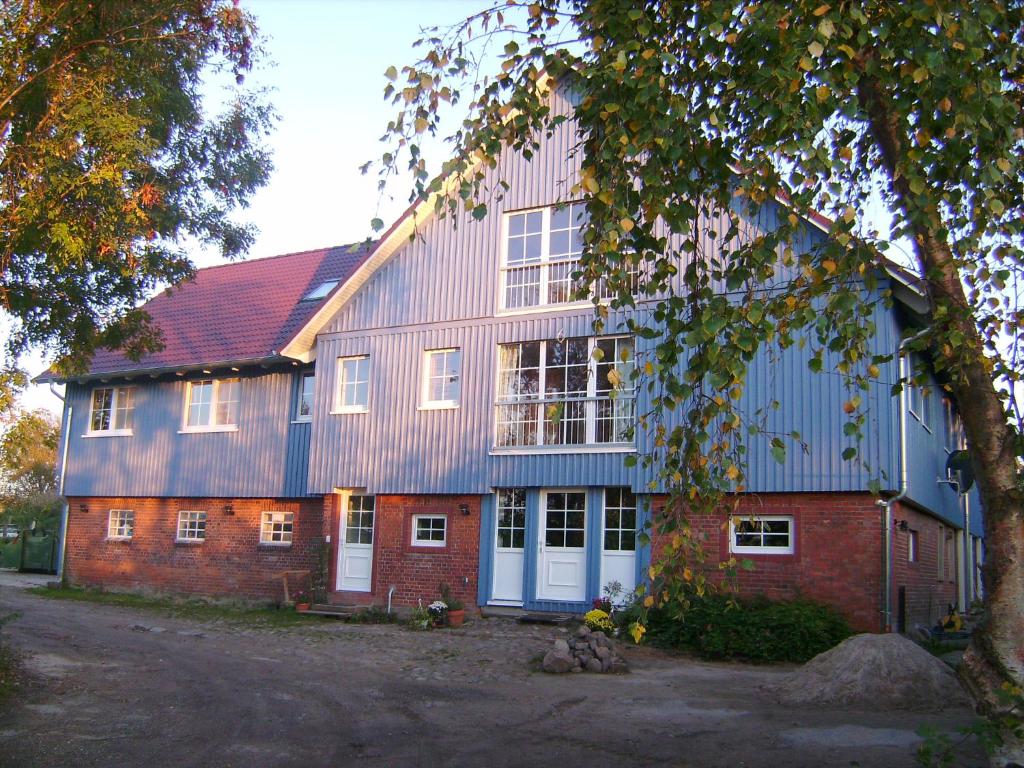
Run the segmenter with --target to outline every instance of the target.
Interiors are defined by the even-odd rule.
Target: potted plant
[[[452,596],[450,588],[446,583],[441,583],[439,588],[442,598],[447,607],[447,619],[448,625],[454,628],[462,626],[465,616],[464,605],[460,600]]]
[[[294,603],[296,611],[303,612],[310,610],[312,603],[312,599],[310,594],[307,590],[301,589],[294,594]]]
[[[444,626],[448,610],[447,604],[441,600],[434,600],[426,609],[432,621],[434,627]]]

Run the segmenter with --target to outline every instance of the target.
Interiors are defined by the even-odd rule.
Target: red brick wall
[[[316,545],[323,533],[323,503],[320,499],[124,498],[70,497],[65,571],[72,584],[253,599],[283,599],[281,580],[275,575],[285,570],[312,570],[316,565]],[[295,512],[292,546],[266,545],[259,543],[261,513],[265,511]],[[207,511],[206,538],[202,543],[176,543],[178,510]],[[107,540],[108,514],[111,509],[134,510],[134,537],[129,541]],[[224,512],[225,505],[232,505],[233,515]]]
[[[392,604],[412,606],[422,599],[424,606],[438,597],[438,585],[443,582],[449,585],[453,594],[469,608],[476,605],[479,550],[481,496],[407,496],[381,495],[376,497],[376,510],[371,593],[336,592],[333,600],[343,603],[368,603],[386,604],[389,587],[396,586]],[[416,514],[444,515],[447,519],[446,547],[412,547],[412,517]],[[337,511],[331,540],[338,543]],[[337,561],[337,552],[335,548],[332,572],[332,585]],[[459,505],[467,505],[470,514],[465,515],[459,510]]]
[[[907,631],[911,631],[917,623],[931,628],[944,615],[949,604],[957,603],[956,573],[961,554],[955,544],[954,529],[906,504],[898,503],[893,510],[894,525],[893,582],[893,628],[898,629],[900,619],[899,589],[905,589],[905,604],[902,617]],[[909,542],[912,531],[917,533],[916,559],[912,562],[908,558]],[[945,551],[940,568],[939,546],[945,541]],[[903,521],[907,523],[906,530],[899,524]]]
[[[845,615],[855,630],[876,632],[882,629],[882,568],[881,511],[874,503],[875,497],[865,493],[746,494],[741,500],[738,515],[792,515],[795,527],[794,552],[789,555],[736,554],[737,559],[751,559],[754,570],[739,572],[740,596],[762,594],[773,599],[807,598],[832,605]],[[719,574],[718,563],[729,559],[727,516],[694,517],[691,522],[703,537],[705,550],[712,574]],[[655,502],[655,515],[660,504]]]

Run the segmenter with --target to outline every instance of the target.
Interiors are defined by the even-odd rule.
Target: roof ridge
[[[223,268],[240,266],[282,258],[300,256],[314,253],[324,251],[347,248],[354,248],[375,242],[370,238],[355,242],[326,246],[299,251],[262,257],[242,259],[221,264],[217,264],[196,269],[196,273]]]

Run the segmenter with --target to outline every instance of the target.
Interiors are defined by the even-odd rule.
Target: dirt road
[[[969,711],[932,715],[782,709],[758,690],[785,670],[699,663],[646,650],[629,653],[635,671],[626,676],[543,675],[531,663],[557,633],[549,627],[523,627],[502,619],[479,620],[459,631],[412,632],[399,626],[357,626],[329,621],[275,630],[166,618],[134,609],[45,599],[11,586],[0,586],[0,615],[21,614],[4,626],[4,639],[21,652],[31,678],[26,692],[8,701],[0,715],[0,767],[53,766],[370,766],[744,766],[749,767],[912,766],[916,728],[926,723],[950,730],[970,720]]]

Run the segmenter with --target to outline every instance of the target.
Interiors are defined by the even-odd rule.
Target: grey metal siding
[[[296,374],[290,371],[242,375],[238,431],[181,434],[186,380],[127,382],[136,386],[133,435],[121,437],[85,437],[90,411],[91,385],[68,384],[67,401],[74,408],[65,485],[65,495],[148,496],[296,497],[305,495],[309,441],[309,424],[291,424]]]

